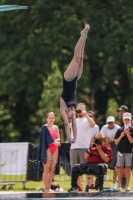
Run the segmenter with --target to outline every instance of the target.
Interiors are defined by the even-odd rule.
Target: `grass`
[[[40,192],[43,190],[36,190],[40,188],[42,188],[40,189],[44,188],[43,183],[42,181],[27,181],[25,184],[25,189],[23,190],[23,186],[22,182],[20,182],[17,180],[21,180],[19,179],[15,179],[19,182],[14,182],[15,184],[12,190],[13,191],[22,191]],[[61,175],[55,175],[54,178],[54,182],[58,183],[60,187],[64,189],[64,191],[67,191],[71,186],[71,177],[66,175],[63,169],[61,167],[60,174]],[[111,187],[112,182],[110,181],[106,181],[104,183],[105,188],[106,187]],[[132,191],[133,189],[133,178],[131,173],[130,183],[129,185],[131,189]],[[108,168],[108,176],[109,180],[113,179],[112,178],[112,170],[109,170]],[[83,177],[82,177],[84,181],[82,183],[83,185],[83,189],[85,189],[86,183],[85,178],[86,180],[86,176],[84,174]],[[0,190],[5,191],[11,191],[7,188],[10,186],[8,186],[7,185],[5,190],[1,189]],[[13,177],[12,180],[14,180]]]

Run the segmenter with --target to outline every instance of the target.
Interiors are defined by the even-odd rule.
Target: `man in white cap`
[[[121,187],[122,171],[125,162],[125,168],[126,174],[125,172],[126,180],[126,184],[125,191],[130,191],[129,185],[130,177],[131,164],[132,158],[132,153],[133,135],[133,127],[131,125],[132,116],[131,113],[127,112],[126,111],[123,115],[123,120],[124,126],[117,130],[114,141],[117,146],[118,150],[117,155],[117,160],[116,164],[118,171],[118,177],[119,191],[121,191]]]
[[[117,151],[117,147],[114,143],[113,141],[116,133],[117,131],[120,127],[119,125],[115,124],[115,120],[114,116],[108,116],[106,120],[106,125],[103,125],[101,129],[100,133],[106,137],[108,137],[110,140],[110,144],[113,152],[113,156],[111,161],[109,165],[108,166],[109,168],[113,170],[113,178],[112,189],[115,189],[116,188],[115,184],[117,176],[116,160]]]
[[[115,124],[115,118],[112,116],[108,116],[106,120],[106,125],[103,125],[100,131],[100,133],[106,137],[110,138],[111,142],[113,140],[117,131],[120,127],[119,125]]]

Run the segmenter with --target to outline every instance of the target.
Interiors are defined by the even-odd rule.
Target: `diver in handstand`
[[[88,32],[90,28],[89,24],[86,24],[84,29],[81,31],[81,35],[75,47],[74,51],[74,55],[72,60],[67,69],[64,73],[63,78],[63,88],[62,93],[60,99],[60,114],[62,119],[64,123],[65,129],[67,136],[68,142],[70,143],[74,143],[76,140],[77,131],[76,122],[76,117],[74,109],[74,107],[76,104],[76,94],[77,82],[80,78],[82,74],[83,68],[83,63],[84,53],[85,43]],[[72,124],[73,136],[73,138],[71,138],[71,128],[70,123]]]

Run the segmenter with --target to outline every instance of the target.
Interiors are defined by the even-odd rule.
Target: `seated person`
[[[75,165],[72,169],[71,188],[67,191],[70,192],[76,192],[78,187],[77,182],[78,176],[80,176],[84,174],[97,176],[96,177],[96,190],[102,191],[103,189],[104,179],[104,175],[105,175],[107,170],[106,165],[107,163],[108,165],[112,158],[112,150],[108,145],[109,139],[103,136],[104,135],[99,134],[96,138],[95,136],[95,146],[91,148],[89,147],[86,151],[84,155],[85,160],[86,158],[87,163],[85,164]]]

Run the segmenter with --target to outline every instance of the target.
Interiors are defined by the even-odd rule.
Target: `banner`
[[[28,143],[0,143],[0,174],[7,175],[19,175],[26,174],[27,166],[28,147]]]

